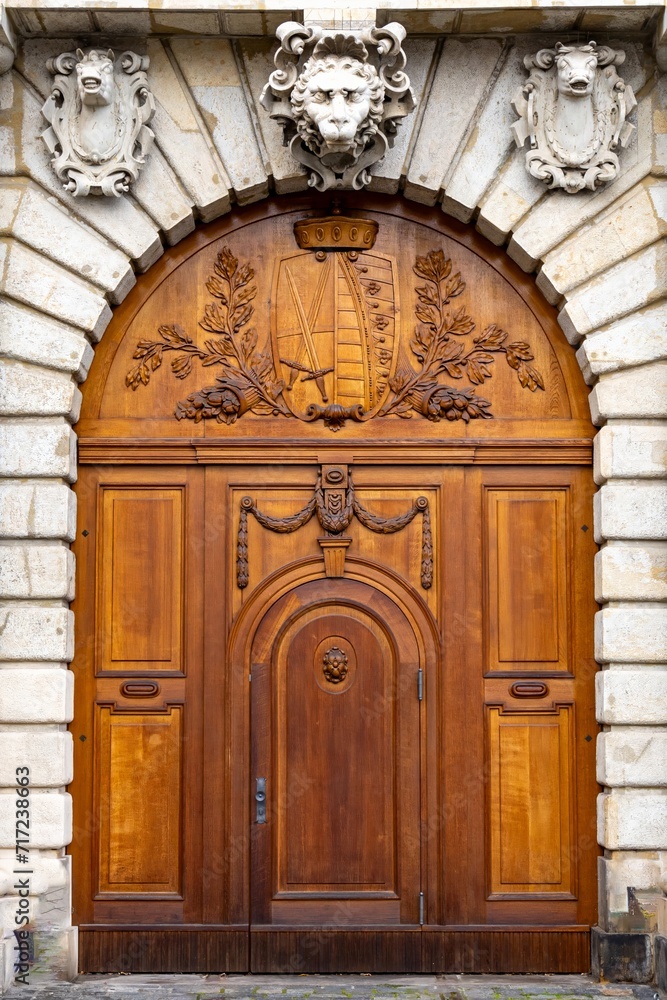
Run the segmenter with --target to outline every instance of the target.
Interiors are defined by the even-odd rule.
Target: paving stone
[[[288,1000],[342,1000],[347,997],[357,1000],[462,1000],[541,1000],[546,997],[555,1000],[596,1000],[613,996],[630,1000],[653,1000],[658,995],[654,986],[627,984],[599,984],[587,976],[416,976],[352,975],[330,976],[309,975],[297,976],[181,976],[137,975],[107,976],[82,976],[73,984],[63,983],[11,988],[6,995],[9,1000],[137,1000],[145,996],[155,1000],[204,1000],[208,997],[221,996],[228,1000],[246,1000],[279,997]]]

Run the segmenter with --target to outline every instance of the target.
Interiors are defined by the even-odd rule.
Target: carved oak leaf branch
[[[422,367],[417,372],[407,366],[389,382],[393,394],[381,411],[383,415],[391,413],[408,418],[414,410],[437,422],[443,416],[450,420],[484,418],[491,417],[489,401],[474,395],[467,389],[458,390],[437,381],[442,374],[458,380],[465,374],[472,385],[479,385],[492,376],[489,366],[494,363],[494,354],[504,354],[508,365],[516,371],[520,384],[532,391],[545,386],[542,377],[537,369],[527,363],[535,358],[529,345],[524,342],[506,343],[509,335],[495,324],[488,325],[466,352],[466,344],[451,338],[462,338],[473,332],[476,325],[463,306],[452,312],[447,308],[452,300],[465,290],[465,283],[458,272],[452,275],[452,263],[442,250],[432,250],[423,257],[417,256],[413,271],[427,283],[416,286],[417,302],[415,313],[418,320],[410,348]]]
[[[133,357],[140,362],[126,375],[126,385],[134,390],[149,383],[151,372],[161,367],[164,351],[181,351],[171,364],[173,374],[178,378],[185,378],[191,373],[193,358],[198,358],[204,368],[219,364],[225,373],[216,379],[216,384],[202,388],[178,403],[175,414],[178,419],[189,418],[198,422],[206,418],[216,418],[219,422],[233,423],[238,416],[250,409],[260,413],[290,413],[280,397],[285,381],[276,378],[272,358],[268,355],[256,352],[258,337],[256,329],[247,325],[255,312],[252,303],[257,294],[257,287],[252,282],[255,271],[249,264],[240,264],[226,245],[218,254],[214,266],[214,273],[207,279],[206,288],[216,301],[207,304],[199,327],[216,336],[199,348],[178,325],[161,326],[158,331],[162,339],[157,341],[139,341]]]

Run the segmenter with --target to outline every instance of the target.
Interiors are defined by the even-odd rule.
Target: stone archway
[[[660,145],[665,76],[649,78],[639,42],[629,42],[628,78],[640,95],[635,143],[624,153],[622,174],[610,188],[573,196],[549,193],[525,174],[520,155],[513,151],[496,106],[518,86],[525,38],[506,51],[495,38],[447,39],[442,50],[429,38],[408,45],[420,107],[392,152],[374,172],[371,190],[403,193],[413,201],[436,204],[461,221],[476,220],[477,228],[529,272],[538,270],[537,285],[560,308],[559,321],[591,386],[591,415],[601,429],[595,441],[597,496],[596,518],[598,599],[604,605],[597,619],[597,657],[605,668],[599,676],[598,720],[609,728],[599,736],[600,842],[606,853],[601,866],[604,929],[626,929],[628,887],[654,894],[665,855],[666,799],[659,761],[665,737],[659,707],[666,679],[665,616],[660,571],[664,563],[664,390],[667,269],[664,241],[664,159]],[[176,39],[170,43],[154,36],[146,43],[156,72],[158,145],[132,198],[112,202],[74,200],[58,187],[39,139],[39,93],[46,94],[45,60],[61,43],[38,38],[25,43],[14,70],[1,77],[4,94],[15,108],[14,163],[3,176],[4,298],[0,305],[5,364],[2,391],[3,615],[0,656],[4,664],[0,722],[13,724],[1,737],[8,751],[28,755],[34,778],[34,846],[41,851],[33,890],[56,901],[46,921],[57,941],[73,941],[68,925],[66,863],[59,855],[71,837],[70,802],[64,787],[71,778],[69,739],[60,729],[71,717],[72,616],[66,607],[73,594],[74,566],[68,547],[76,527],[71,483],[77,477],[74,434],[82,381],[112,312],[134,284],[133,270],[145,271],[169,244],[238,203],[305,188],[305,175],[280,146],[280,137],[256,106],[256,96],[268,73],[271,40]],[[212,45],[225,70],[225,83],[202,90]],[[17,902],[10,877],[2,901],[2,926],[10,927]],[[471,86],[457,91],[456,114],[451,111],[451,87],[472,67]]]

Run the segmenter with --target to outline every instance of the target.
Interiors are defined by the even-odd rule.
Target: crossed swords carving
[[[319,390],[323,403],[328,402],[324,381],[324,375],[334,371],[334,367],[323,368],[319,361],[316,350],[311,328],[317,317],[321,304],[324,292],[331,270],[331,258],[328,258],[319,278],[314,297],[307,317],[293,277],[289,267],[285,268],[289,288],[303,338],[303,344],[298,355],[298,360],[280,358],[281,362],[291,369],[290,376],[290,381],[286,389],[291,390],[300,372],[305,373],[300,381],[314,380]],[[300,360],[307,353],[311,368],[303,365]]]

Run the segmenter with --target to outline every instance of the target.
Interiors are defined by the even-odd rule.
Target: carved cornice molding
[[[153,133],[147,126],[156,109],[147,82],[148,58],[126,50],[116,59],[112,50],[91,49],[86,53],[78,49],[47,61],[47,68],[54,76],[52,92],[41,110],[50,127],[41,135],[52,155],[53,168],[66,189],[76,196],[94,194],[118,197],[129,190],[130,184],[135,180],[153,141]]]
[[[414,97],[405,71],[406,58],[402,45],[406,32],[400,24],[393,22],[383,27],[357,32],[324,33],[321,28],[286,21],[276,30],[280,45],[274,57],[275,67],[259,99],[265,109],[283,128],[285,141],[295,159],[308,169],[310,185],[321,191],[335,188],[360,189],[370,183],[370,167],[381,159],[392,142],[400,119],[414,109]]]
[[[531,74],[511,103],[521,118],[512,127],[516,143],[521,149],[529,139],[529,149],[526,155],[526,167],[531,175],[545,182],[551,189],[562,188],[568,193],[575,193],[583,189],[594,189],[613,180],[618,175],[619,163],[616,150],[627,145],[634,128],[626,119],[636,105],[633,90],[617,75],[616,68],[624,62],[626,53],[593,43],[581,46],[566,46],[559,42],[553,48],[541,50],[523,60]]]

